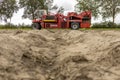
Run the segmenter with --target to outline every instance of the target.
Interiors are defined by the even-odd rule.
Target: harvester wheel
[[[41,25],[38,23],[33,23],[33,29],[37,29],[40,30],[41,29]]]
[[[72,22],[71,25],[71,29],[76,30],[80,28],[80,26],[78,22]]]

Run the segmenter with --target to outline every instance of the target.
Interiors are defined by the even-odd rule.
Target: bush
[[[92,25],[92,28],[120,28],[120,24],[116,24],[112,22],[104,22],[100,23],[96,23]]]
[[[108,27],[106,24],[102,23],[96,23],[92,25],[92,28],[104,28]]]
[[[120,24],[116,24],[118,25],[115,27],[120,28]]]

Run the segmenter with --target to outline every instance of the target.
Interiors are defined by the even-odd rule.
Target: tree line
[[[25,18],[33,19],[35,17],[34,12],[37,10],[43,9],[47,10],[50,9],[50,6],[53,2],[53,0],[4,0],[0,1],[0,20],[3,20],[7,22],[7,20],[12,18],[13,14],[19,10],[19,9],[24,8],[24,13],[22,17]],[[115,21],[115,19],[118,13],[120,13],[120,0],[75,0],[78,2],[75,7],[76,12],[88,11],[86,10],[88,10],[92,12],[92,16],[95,18],[99,18],[97,17],[102,16],[103,20],[105,20],[109,18],[113,18],[112,19],[113,24]]]
[[[88,10],[92,11],[92,15],[96,18],[99,18],[97,17],[102,16],[102,18],[104,21],[109,18],[112,18],[112,22],[115,23],[115,19],[118,13],[120,13],[120,0],[77,0],[78,4],[76,6],[76,11],[83,11]]]

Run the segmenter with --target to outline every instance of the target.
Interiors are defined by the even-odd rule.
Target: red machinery
[[[43,9],[41,14],[41,11],[37,11],[39,12],[41,16],[39,16],[39,19],[35,19],[31,22],[33,22],[33,28],[37,29],[46,28],[70,28],[75,30],[81,28],[90,28],[91,22],[91,12],[90,11],[86,11],[79,14],[78,14],[74,12],[71,12],[67,14],[69,15],[65,16],[64,15],[59,13],[57,14],[50,14],[46,15],[46,13]]]

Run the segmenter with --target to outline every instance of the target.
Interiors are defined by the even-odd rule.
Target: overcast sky
[[[4,0],[0,0],[0,4],[2,1]]]
[[[65,13],[68,12],[72,11],[70,12],[74,11],[74,7],[77,2],[75,1],[77,0],[54,0],[54,5],[56,5],[56,4],[60,6],[63,6],[65,9]],[[24,9],[20,9],[17,13],[14,13],[14,15],[11,21],[12,23],[17,25],[18,24],[22,24],[23,23],[27,24],[31,24],[31,20],[27,19],[22,19],[21,17],[23,14]],[[103,20],[101,18],[94,20],[92,18],[92,23],[99,22],[101,22]],[[116,23],[120,23],[120,14],[116,17],[116,20],[115,18]],[[0,0],[0,1],[1,1],[2,0]]]

